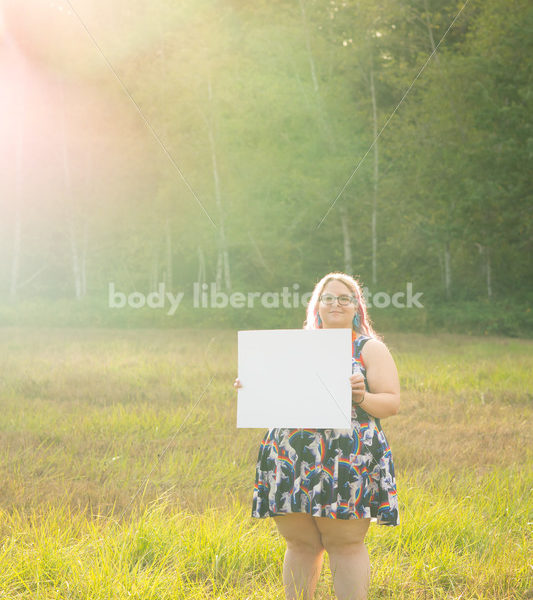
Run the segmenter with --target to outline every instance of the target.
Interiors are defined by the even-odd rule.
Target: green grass
[[[250,511],[255,462],[262,431],[235,429],[236,399],[231,384],[236,374],[236,333],[231,331],[159,330],[33,329],[3,328],[0,337],[0,478],[0,599],[204,599],[282,599],[281,571],[284,547],[271,520],[252,520]],[[394,528],[371,525],[367,539],[372,565],[371,599],[506,600],[533,598],[531,527],[533,516],[532,436],[533,342],[518,339],[396,333],[385,337],[398,364],[402,381],[402,406],[398,416],[382,421],[395,458],[402,525]],[[334,598],[327,561],[315,596],[321,599]]]

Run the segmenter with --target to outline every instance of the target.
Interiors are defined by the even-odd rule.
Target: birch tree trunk
[[[313,88],[315,93],[319,92],[318,80],[317,80],[315,64],[311,48],[305,8],[304,0],[299,0],[303,23],[304,33],[308,58],[310,66],[311,76],[313,83]]]
[[[218,214],[218,251],[216,277],[216,281],[217,289],[221,289],[222,281],[224,281],[225,289],[231,291],[231,282],[229,256],[224,224],[224,214],[222,204],[220,181],[218,169],[215,139],[213,128],[213,111],[212,106],[213,102],[211,81],[209,75],[208,80],[208,93],[210,109],[210,114],[206,121],[211,152],[215,197]]]
[[[440,63],[440,59],[438,55],[435,51],[436,47],[433,36],[431,23],[429,17],[429,9],[427,1],[428,0],[424,0],[425,17],[425,21],[429,39],[432,51],[434,53],[435,59],[438,64]]]
[[[481,257],[481,272],[482,276],[485,280],[487,296],[489,300],[492,298],[492,275],[491,271],[490,248],[488,245],[484,245],[479,243],[476,243],[479,253]]]
[[[69,216],[68,221],[68,226],[69,240],[71,252],[71,256],[75,291],[75,296],[78,301],[82,296],[82,284],[80,264],[76,241],[76,237],[74,229],[73,219]]]
[[[316,67],[310,41],[309,31],[305,6],[305,0],[299,0],[305,39],[307,53],[316,105],[318,112],[318,126],[323,132],[329,146],[330,152],[336,153],[337,148],[335,139],[332,133],[327,112],[323,104],[320,92],[316,71]],[[343,240],[343,247],[344,269],[347,274],[353,274],[351,242],[348,214],[345,206],[341,202],[339,210],[340,214],[341,228]]]
[[[16,199],[15,220],[13,234],[13,246],[11,266],[10,285],[10,290],[9,295],[12,302],[16,301],[17,295],[17,290],[19,275],[19,271],[21,244],[21,206],[20,175],[21,167],[17,164],[16,171]],[[19,164],[20,160],[17,155],[17,162]]]
[[[170,290],[172,290],[173,284],[173,269],[172,246],[172,240],[170,228],[169,219],[167,218],[165,222],[165,228],[166,250],[166,284]]]
[[[372,223],[371,227],[372,237],[372,282],[375,287],[377,284],[377,213],[378,193],[379,171],[379,163],[378,144],[377,137],[378,133],[377,110],[375,89],[374,82],[374,73],[373,64],[371,64],[370,75],[370,88],[372,103],[373,131],[374,147],[373,192],[372,215]]]
[[[87,258],[88,236],[88,225],[86,221],[84,221],[83,226],[82,244],[81,257],[81,265],[80,263],[81,271],[80,275],[81,291],[81,296],[85,297],[87,293],[87,278],[86,274],[87,266]]]
[[[70,249],[71,251],[71,262],[75,295],[77,300],[81,299],[82,295],[82,283],[79,252],[78,251],[75,227],[75,216],[72,207],[73,198],[72,189],[72,181],[68,150],[68,144],[66,126],[64,89],[62,87],[61,120],[61,149],[63,172],[63,186],[64,200]]]
[[[17,287],[19,275],[20,250],[21,248],[21,211],[20,206],[18,203],[16,207],[13,240],[13,251],[11,264],[10,287],[9,297],[12,302],[16,301],[17,295]]]
[[[24,132],[24,97],[19,104],[21,109],[17,116],[17,132],[15,156],[15,219],[13,233],[13,244],[10,279],[9,293],[9,297],[12,302],[16,301],[19,277],[21,246],[21,230],[23,197],[22,193],[23,173]]]
[[[448,81],[448,74],[446,66],[446,62],[441,63],[439,54],[436,51],[436,47],[432,30],[432,24],[429,15],[429,9],[427,0],[424,0],[424,7],[425,11],[424,16],[424,20],[426,27],[430,44],[431,50],[442,77],[445,82]],[[451,110],[454,115],[458,133],[461,136],[465,136],[469,130],[462,121],[461,112],[458,108],[453,95],[448,92],[446,96]]]
[[[486,257],[486,274],[487,296],[490,301],[492,298],[492,277],[491,268],[490,247],[488,246],[485,247],[486,251],[485,253]]]
[[[340,208],[341,222],[343,237],[344,265],[344,272],[350,275],[353,275],[352,256],[350,239],[349,228],[349,222],[346,208],[344,204],[341,204]]]
[[[432,24],[429,15],[429,8],[427,0],[424,0],[424,6],[425,12],[424,17],[431,49],[434,54],[435,60],[444,81],[448,79],[445,63],[441,63],[439,54],[437,52],[432,30]],[[446,296],[449,300],[451,296],[451,269],[450,246],[450,241],[445,242],[444,259],[444,284]],[[452,94],[448,93],[446,95],[449,106],[455,118],[454,123],[456,127],[458,138],[463,139],[467,134],[467,128],[461,122],[461,113],[457,108],[456,103]]]
[[[154,249],[152,257],[152,261],[150,275],[150,291],[157,291],[159,270],[159,263],[158,250]]]
[[[451,266],[450,245],[450,241],[446,241],[444,249],[444,279],[445,291],[447,299],[451,299]]]
[[[87,296],[87,260],[88,238],[88,221],[84,215],[82,230],[81,253],[80,261],[81,293],[82,297]],[[93,160],[93,148],[89,147],[86,157],[85,174],[85,190],[86,200],[91,204],[90,200],[92,192]]]
[[[201,246],[198,246],[198,262],[199,264],[197,281],[199,286],[200,290],[202,285],[206,280],[206,274],[205,259],[203,251]]]

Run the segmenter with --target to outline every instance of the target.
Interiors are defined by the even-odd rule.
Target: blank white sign
[[[237,428],[331,428],[344,429],[351,428],[351,387],[349,379],[352,367],[351,329],[333,329],[305,330],[286,330],[238,331],[238,376],[243,387],[238,390]]]

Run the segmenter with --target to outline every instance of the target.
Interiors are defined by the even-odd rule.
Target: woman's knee
[[[318,554],[324,550],[321,540],[321,536],[315,521],[316,518],[306,514],[300,513],[293,513],[285,515],[274,517],[277,526],[280,533],[286,541],[288,548],[294,550],[311,554]]]
[[[364,542],[370,521],[369,519],[348,520],[326,519],[317,523],[321,538],[321,543],[328,553],[352,553],[364,549]]]

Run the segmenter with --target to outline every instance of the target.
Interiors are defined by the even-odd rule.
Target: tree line
[[[526,0],[379,0],[317,0],[240,2],[236,0],[157,0],[148,6],[141,2],[79,3],[77,14],[41,10],[42,23],[54,25],[55,41],[27,43],[38,26],[20,25],[13,3],[4,3],[3,74],[17,64],[27,80],[12,85],[2,157],[4,163],[1,284],[3,298],[15,303],[26,297],[105,297],[110,280],[128,290],[155,291],[163,281],[169,290],[214,282],[219,290],[278,290],[295,282],[308,289],[325,271],[342,270],[359,276],[372,291],[396,292],[410,283],[434,304],[464,301],[527,303],[531,296],[531,158],[533,149],[531,64],[533,9]],[[73,34],[83,23],[91,37],[71,51]],[[31,104],[38,96],[40,113]]]

